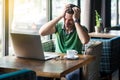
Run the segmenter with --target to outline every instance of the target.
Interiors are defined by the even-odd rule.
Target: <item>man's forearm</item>
[[[56,25],[57,22],[58,24],[58,20],[59,22],[62,18],[63,17],[59,16],[55,18],[46,24],[48,25],[46,26],[52,26],[52,27]]]
[[[88,34],[82,27],[79,23],[75,22],[75,26],[77,31],[77,33],[82,43],[83,44],[84,44],[88,43],[90,38]]]
[[[41,27],[39,31],[39,34],[44,36],[47,35],[51,34],[55,32],[55,26],[58,22],[58,21],[62,19],[62,16],[58,16],[60,17],[57,17],[54,19],[50,21]]]

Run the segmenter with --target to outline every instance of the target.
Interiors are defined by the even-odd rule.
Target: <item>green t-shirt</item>
[[[67,34],[65,31],[66,30],[62,27],[64,26],[63,23],[60,23],[56,25],[56,33],[55,31],[56,37],[56,41],[55,39],[56,43],[55,41],[56,48],[55,51],[61,53],[66,53],[67,50],[72,49],[78,51],[78,53],[81,53],[82,48],[82,44],[78,36],[76,29],[74,29],[71,33]]]

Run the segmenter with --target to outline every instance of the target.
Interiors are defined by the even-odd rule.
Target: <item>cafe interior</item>
[[[0,80],[37,80],[37,77],[41,76],[44,77],[49,77],[44,80],[66,80],[65,75],[79,68],[81,68],[80,75],[80,80],[119,80],[120,78],[120,24],[120,0],[0,0]],[[45,61],[41,60],[31,59],[20,58],[16,56],[15,51],[15,47],[13,46],[13,42],[11,37],[11,33],[35,35],[39,35],[39,31],[40,27],[49,21],[60,15],[63,9],[66,4],[74,4],[80,7],[81,11],[80,16],[80,25],[85,26],[88,31],[88,35],[90,36],[90,40],[87,44],[83,45],[82,52],[79,56],[80,56],[80,58],[75,60],[71,60],[63,59],[64,54],[61,54],[59,58],[52,59]],[[51,34],[51,35],[44,36],[40,36],[41,38],[42,47],[44,52],[51,52],[55,53],[55,34]],[[20,39],[15,39],[18,40]],[[27,45],[22,45],[25,46]]]

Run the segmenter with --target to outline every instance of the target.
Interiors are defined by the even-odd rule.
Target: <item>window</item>
[[[34,34],[38,34],[39,36],[38,32],[41,26],[47,22],[48,21],[47,18],[48,20],[47,16],[48,18],[47,13],[47,8],[46,10],[47,4],[46,6],[47,0],[14,0],[14,3],[10,3],[13,4],[10,8],[13,9],[10,13],[12,13],[10,21],[11,22],[10,25],[10,32],[19,33]],[[13,53],[13,48],[10,40],[9,46],[10,44],[9,49],[9,53]],[[42,40],[42,41],[46,39],[48,37],[46,36],[41,38]]]
[[[114,26],[120,24],[120,15],[119,17],[120,13],[120,7],[119,9],[120,5],[120,0],[111,0],[111,26]]]
[[[38,31],[41,26],[45,23],[47,22],[46,8],[46,4],[45,0],[14,0],[14,6],[13,15],[13,19],[11,29],[13,31],[17,31],[22,32],[20,31],[25,32],[34,32]],[[38,26],[35,26],[36,25]]]
[[[77,0],[53,0],[52,3],[52,16],[53,18],[59,15],[63,9],[65,5],[65,4],[69,4],[69,3],[77,5]],[[56,4],[58,5],[53,5]]]

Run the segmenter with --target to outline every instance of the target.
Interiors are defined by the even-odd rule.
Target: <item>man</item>
[[[80,8],[78,6],[71,4],[67,4],[69,5],[66,5],[64,10],[62,14],[54,19],[50,21],[41,27],[39,31],[39,34],[43,36],[55,33],[56,35],[56,52],[66,53],[66,51],[70,49],[74,49],[75,50],[79,52],[77,53],[81,53],[82,45],[83,44],[84,44],[88,43],[90,38],[86,30],[86,29],[81,26],[79,21],[80,19]],[[78,80],[79,78],[79,69],[77,70],[72,72],[66,76],[66,79],[69,80]],[[64,22],[62,23],[57,23],[62,19],[64,19]]]

